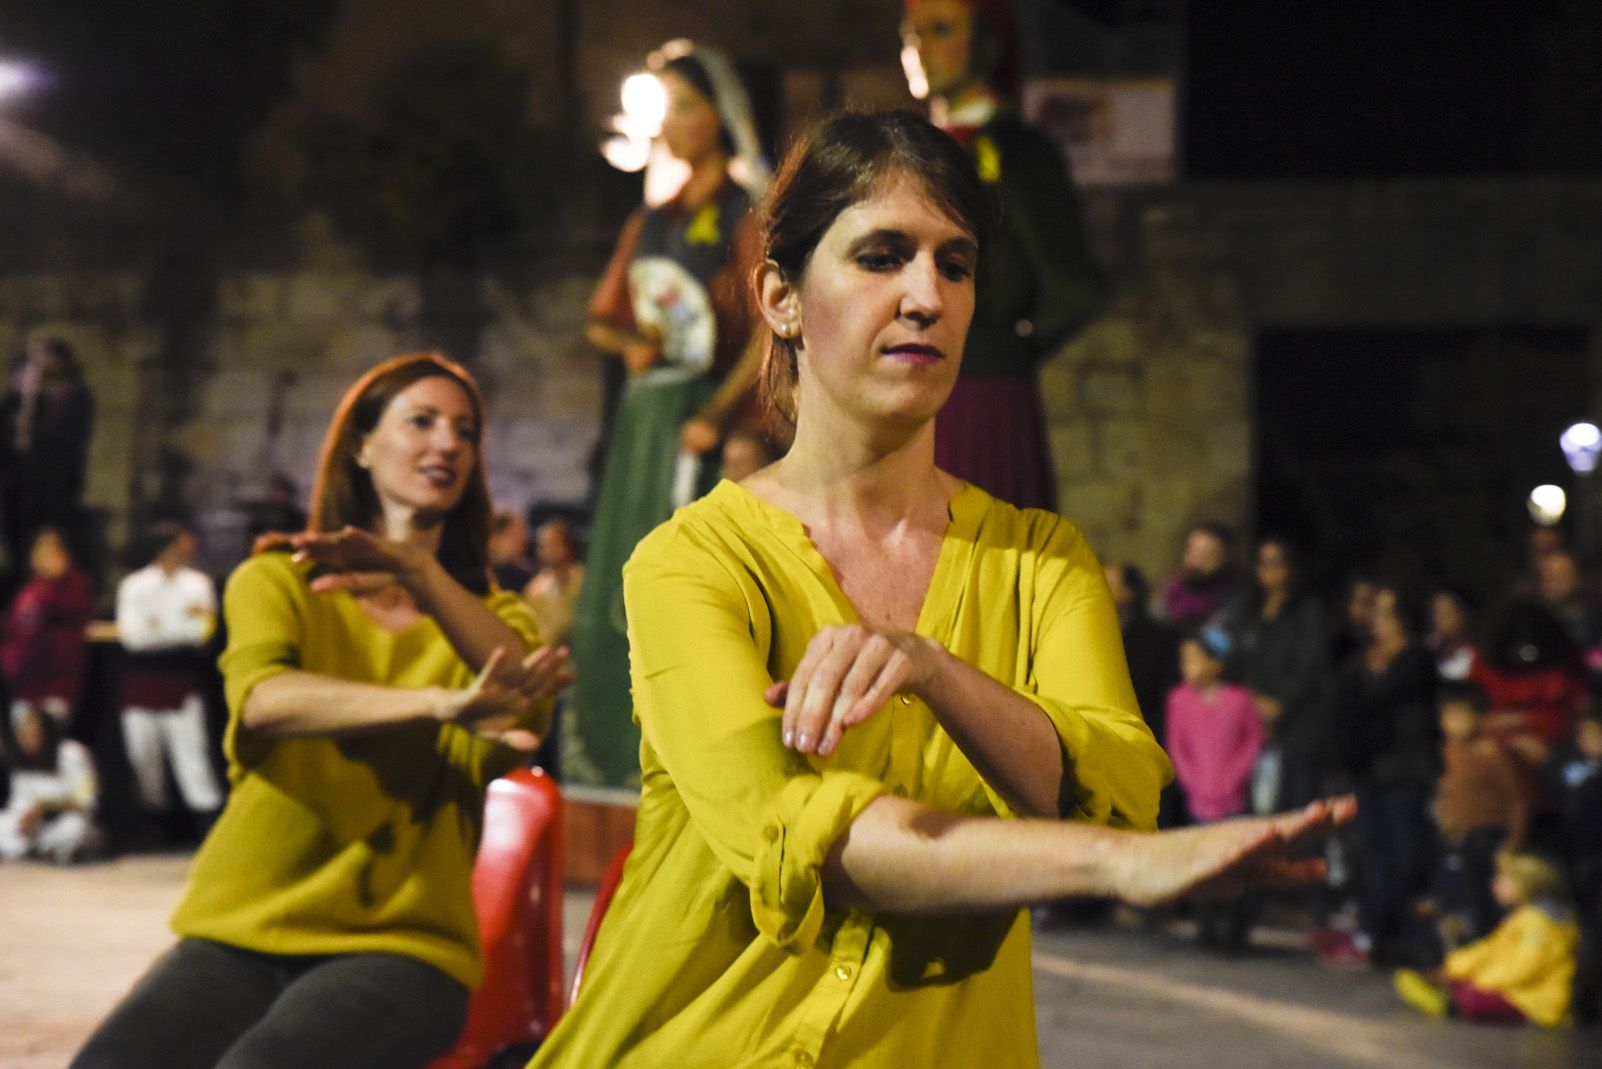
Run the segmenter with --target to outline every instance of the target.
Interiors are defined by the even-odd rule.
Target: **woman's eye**
[[[426,430],[431,425],[431,418],[422,414],[418,414],[409,419],[409,424],[415,428]]]
[[[945,261],[939,266],[943,276],[952,281],[963,281],[972,276],[972,266],[962,261]]]
[[[867,253],[858,257],[858,265],[869,272],[884,272],[893,270],[900,265],[900,257],[893,253],[884,252],[882,253]]]

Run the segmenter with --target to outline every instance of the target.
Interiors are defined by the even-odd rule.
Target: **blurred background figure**
[[[1430,631],[1427,642],[1435,657],[1438,675],[1444,680],[1465,680],[1473,664],[1473,642],[1471,632],[1471,614],[1467,599],[1462,593],[1450,588],[1441,588],[1432,595],[1430,606]]]
[[[282,472],[275,472],[268,481],[265,496],[259,501],[249,503],[248,510],[250,518],[247,530],[249,543],[253,545],[256,539],[267,535],[296,533],[306,528],[307,514],[301,505],[299,491],[292,479]]]
[[[1575,899],[1581,936],[1574,989],[1574,1016],[1579,1024],[1596,1024],[1602,1017],[1602,709],[1593,704],[1577,719],[1572,743],[1556,753],[1548,768],[1548,796],[1554,799],[1560,816],[1560,848]]]
[[[1201,626],[1215,621],[1234,596],[1240,581],[1233,558],[1235,543],[1234,531],[1222,523],[1206,523],[1195,526],[1187,533],[1179,568],[1163,587],[1160,608],[1165,619],[1176,626],[1185,628]]]
[[[515,593],[522,593],[534,577],[534,568],[528,557],[527,525],[522,516],[511,510],[497,510],[492,518],[489,545],[490,570],[500,588]]]
[[[672,42],[651,59],[667,105],[660,140],[689,173],[678,193],[662,205],[643,207],[629,219],[590,303],[587,339],[602,352],[622,359],[628,371],[597,489],[583,587],[573,618],[572,645],[578,680],[573,696],[573,759],[564,761],[567,774],[593,785],[621,787],[637,783],[639,735],[632,719],[627,643],[621,603],[621,568],[641,538],[680,506],[704,494],[717,481],[717,466],[701,456],[718,443],[718,430],[755,377],[755,345],[749,280],[760,246],[749,208],[766,183],[746,93],[726,56],[686,42]],[[686,449],[686,424],[695,421],[700,430]],[[731,392],[719,389],[736,365]]]
[[[1602,646],[1602,606],[1590,584],[1582,574],[1575,554],[1567,549],[1560,548],[1546,552],[1535,560],[1536,599],[1558,618],[1579,650],[1586,656]]]
[[[1553,746],[1569,737],[1574,716],[1587,700],[1587,678],[1581,652],[1560,619],[1538,601],[1515,597],[1495,612],[1487,625],[1483,642],[1477,651],[1468,677],[1485,689],[1492,709],[1485,722],[1486,732],[1513,751],[1529,771],[1546,760]]]
[[[1269,808],[1253,804],[1257,812],[1281,811],[1307,804],[1320,794],[1319,770],[1329,741],[1325,716],[1329,678],[1324,609],[1317,597],[1305,589],[1299,559],[1287,541],[1269,537],[1258,544],[1253,580],[1224,614],[1223,625],[1234,640],[1230,663],[1232,676],[1249,689],[1266,730],[1265,752],[1271,752],[1274,759],[1261,767],[1273,769],[1259,791]]]
[[[1373,578],[1359,571],[1349,576],[1343,589],[1331,642],[1332,662],[1337,667],[1346,663],[1353,654],[1367,647],[1370,641],[1374,607],[1378,586]]]
[[[1495,898],[1510,913],[1489,936],[1451,952],[1438,972],[1429,977],[1410,969],[1398,970],[1395,976],[1396,991],[1408,1004],[1433,1017],[1451,1016],[1488,1023],[1511,1024],[1530,1022],[1550,1027],[1568,1023],[1579,934],[1560,869],[1547,859],[1534,854],[1506,852],[1498,855],[1493,885]]]
[[[1406,930],[1409,904],[1422,891],[1429,871],[1433,832],[1427,811],[1436,778],[1439,747],[1435,707],[1436,677],[1433,662],[1422,642],[1422,614],[1394,588],[1377,589],[1368,646],[1341,666],[1333,686],[1333,757],[1356,786],[1359,875],[1358,934],[1351,946],[1327,951],[1329,957],[1394,964]]]
[[[1082,329],[1106,303],[1110,284],[1089,249],[1079,198],[1060,151],[1035,128],[1022,122],[1014,107],[1020,66],[1014,14],[1009,0],[907,0],[902,28],[903,60],[912,94],[929,100],[930,118],[967,148],[996,204],[997,225],[979,265],[973,314],[957,385],[935,423],[937,466],[1015,505],[1055,510],[1058,490],[1046,438],[1036,367]]]
[[[94,403],[72,346],[60,338],[48,337],[34,341],[12,383],[0,397],[0,516],[9,568],[20,572],[37,530],[49,524],[69,536],[79,534],[79,504],[84,489],[88,446],[92,430]]]
[[[1490,704],[1482,688],[1471,682],[1453,681],[1441,685],[1438,702],[1442,749],[1442,770],[1431,809],[1439,836],[1430,898],[1444,949],[1449,950],[1469,940],[1488,936],[1501,914],[1491,890],[1498,851],[1524,849],[1529,815],[1529,800],[1514,759],[1481,729]]]
[[[574,608],[585,577],[585,569],[579,558],[579,547],[571,524],[564,519],[554,518],[540,525],[536,535],[537,572],[522,590],[532,610],[543,642],[552,646],[565,642],[570,632]]]
[[[145,538],[147,564],[126,576],[118,585],[116,605],[117,634],[125,653],[120,685],[121,724],[127,753],[147,823],[168,811],[167,771],[169,762],[180,794],[201,838],[210,827],[224,801],[213,759],[204,699],[207,654],[217,621],[216,593],[211,578],[191,566],[197,550],[197,538],[185,525],[171,522],[154,525]]]
[[[1149,608],[1150,590],[1144,572],[1132,562],[1115,562],[1105,565],[1104,572],[1117,610],[1126,658],[1140,711],[1159,743],[1166,747],[1166,708],[1169,691],[1179,682],[1179,632],[1151,615]],[[1163,791],[1158,820],[1160,828],[1178,827],[1186,822],[1183,787],[1176,778]]]
[[[0,641],[0,668],[11,694],[11,718],[15,724],[29,708],[37,708],[51,717],[63,733],[67,730],[83,690],[87,654],[85,630],[93,614],[93,603],[88,579],[77,566],[62,534],[52,527],[37,530],[28,555],[30,574],[11,604]]]
[[[27,705],[12,725],[8,754],[10,777],[10,797],[5,809],[0,812],[0,860],[9,861],[30,857],[65,864],[96,857],[103,848],[103,837],[93,819],[98,795],[95,768],[88,749],[80,743],[63,737],[61,724],[37,707]]]
[[[724,478],[737,482],[773,462],[778,454],[773,441],[765,435],[743,428],[735,428],[725,439],[722,452],[722,473]]]
[[[1183,681],[1168,695],[1166,718],[1169,754],[1178,780],[1183,785],[1192,821],[1205,824],[1244,814],[1250,810],[1249,787],[1263,741],[1262,724],[1252,692],[1224,679],[1224,668],[1231,651],[1231,639],[1220,627],[1204,627],[1185,635],[1178,652]],[[1199,943],[1233,952],[1243,949],[1249,936],[1250,908],[1244,896],[1205,899],[1195,902]]]

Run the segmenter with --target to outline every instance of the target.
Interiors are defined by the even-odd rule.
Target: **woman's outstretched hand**
[[[784,709],[781,728],[783,743],[799,752],[826,756],[833,752],[845,730],[864,721],[900,690],[920,694],[937,672],[939,657],[950,655],[938,644],[912,633],[855,624],[825,628],[813,638],[790,680],[773,683],[763,695],[772,707]]]
[[[1350,797],[1315,802],[1299,810],[1277,816],[1234,819],[1182,829],[1132,837],[1123,842],[1110,860],[1111,893],[1137,906],[1154,905],[1190,894],[1232,896],[1249,887],[1285,888],[1316,882],[1326,874],[1324,860],[1292,857],[1302,845],[1322,837],[1354,817],[1357,803]]]
[[[518,719],[530,706],[543,699],[553,697],[572,683],[574,675],[568,667],[569,653],[565,647],[543,646],[519,661],[509,658],[503,648],[495,649],[472,683],[464,689],[447,692],[433,713],[437,719],[458,724],[482,736],[523,751],[532,751],[540,744],[540,737],[517,724]]]
[[[298,562],[308,561],[327,571],[311,582],[310,589],[319,593],[343,591],[356,595],[370,593],[396,583],[407,585],[409,580],[422,573],[432,559],[426,550],[399,542],[387,540],[359,528],[348,526],[336,533],[308,532],[295,535],[289,540],[295,550],[294,559]]]

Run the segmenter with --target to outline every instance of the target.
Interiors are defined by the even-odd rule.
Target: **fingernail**
[[[811,742],[810,734],[806,732],[801,732],[797,739],[795,748],[804,752],[808,750]]]
[[[786,728],[782,732],[782,742],[785,747],[792,747],[794,740],[794,735],[792,729]]]

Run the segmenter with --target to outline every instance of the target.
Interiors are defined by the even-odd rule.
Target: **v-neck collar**
[[[924,593],[914,631],[921,636],[937,639],[950,628],[973,557],[978,529],[986,509],[987,494],[964,481],[947,504],[948,522],[928,585]],[[753,514],[815,575],[833,599],[844,623],[862,623],[858,612],[844,592],[829,565],[798,518],[778,506],[764,500],[737,483],[723,479],[709,495],[723,505]]]

